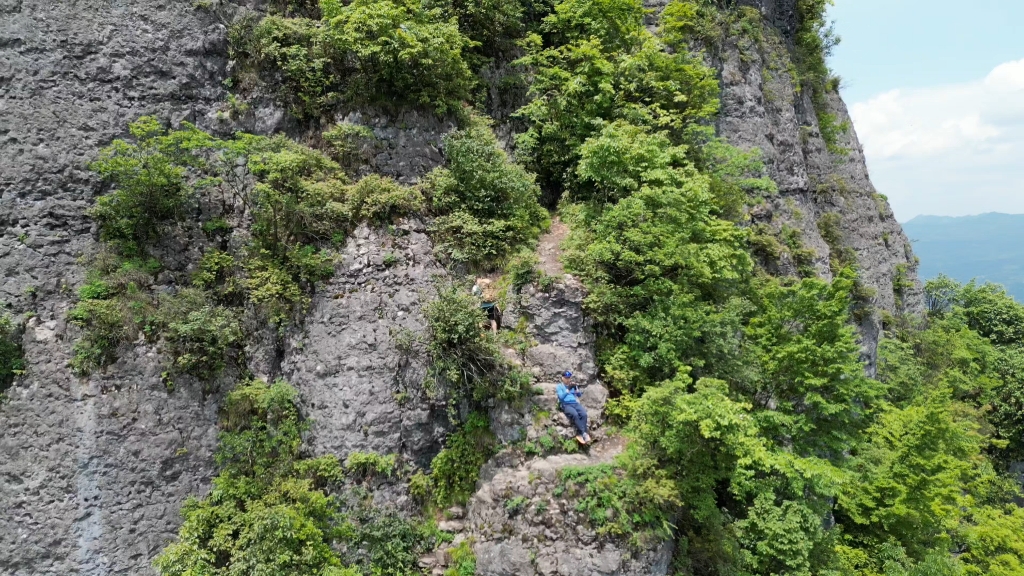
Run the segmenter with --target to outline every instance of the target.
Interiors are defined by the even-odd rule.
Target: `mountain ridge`
[[[1001,284],[1019,301],[1024,301],[1024,249],[1019,248],[1024,242],[1024,214],[990,213],[957,217],[921,215],[902,225],[914,246],[915,252],[921,260],[920,273],[922,279],[932,279],[942,273],[964,283],[972,280]]]

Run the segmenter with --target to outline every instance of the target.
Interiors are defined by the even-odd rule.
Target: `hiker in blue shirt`
[[[566,371],[561,376],[561,381],[556,388],[559,406],[576,428],[578,432],[576,439],[580,444],[589,444],[591,439],[588,433],[588,417],[586,409],[579,400],[583,393],[576,384],[572,382],[572,372]]]

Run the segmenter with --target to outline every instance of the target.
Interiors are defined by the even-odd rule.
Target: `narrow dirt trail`
[[[539,238],[538,243],[537,254],[540,260],[539,269],[549,276],[562,276],[565,272],[560,257],[562,252],[561,244],[569,234],[569,226],[562,222],[559,217],[555,216],[552,221],[550,230]]]

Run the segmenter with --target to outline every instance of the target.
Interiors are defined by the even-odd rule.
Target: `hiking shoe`
[[[588,434],[590,433],[584,433],[583,436],[584,440],[586,444],[590,444],[592,440],[590,435]]]
[[[578,434],[575,438],[577,442],[583,445],[585,445],[587,443],[583,436],[579,435]]]

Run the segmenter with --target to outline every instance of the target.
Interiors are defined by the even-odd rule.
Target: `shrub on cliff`
[[[531,380],[530,376],[512,365],[502,354],[496,340],[489,331],[482,333],[485,317],[478,300],[463,286],[457,283],[440,283],[436,289],[437,297],[426,306],[425,313],[428,327],[426,348],[430,364],[428,379],[425,384],[429,393],[437,398],[447,400],[452,414],[460,403],[466,401],[484,405],[489,399],[519,400],[524,395]]]
[[[201,499],[191,497],[182,508],[183,523],[176,542],[169,544],[153,562],[161,576],[182,576],[198,574],[225,576],[256,573],[331,576],[354,576],[370,573],[385,576],[402,576],[416,572],[418,558],[436,545],[438,533],[428,525],[415,524],[391,512],[378,509],[357,498],[346,498],[328,494],[327,488],[339,485],[344,476],[343,467],[333,455],[308,460],[301,454],[302,436],[309,428],[298,412],[296,391],[282,380],[269,385],[258,380],[241,385],[227,396],[223,407],[219,443],[215,458],[219,470],[209,495]]]
[[[540,191],[532,175],[508,159],[486,121],[476,118],[466,128],[444,137],[444,152],[447,162],[445,167],[434,170],[426,177],[425,188],[430,196],[432,209],[438,215],[431,227],[438,250],[450,259],[489,269],[497,268],[504,259],[524,247],[530,247],[548,223],[548,214],[538,203]]]
[[[473,78],[462,52],[474,44],[460,33],[456,20],[444,17],[439,9],[425,9],[420,3],[407,0],[359,0],[346,4],[333,0],[325,0],[321,3],[322,21],[271,16],[258,22],[247,21],[235,26],[231,36],[232,55],[243,63],[243,79],[246,70],[280,85],[280,97],[297,117],[314,119],[334,105],[344,101],[393,105],[399,103],[422,107],[442,114],[460,111],[463,100],[468,99]]]
[[[9,387],[15,376],[19,375],[25,367],[22,351],[14,325],[9,316],[0,313],[0,396]]]

